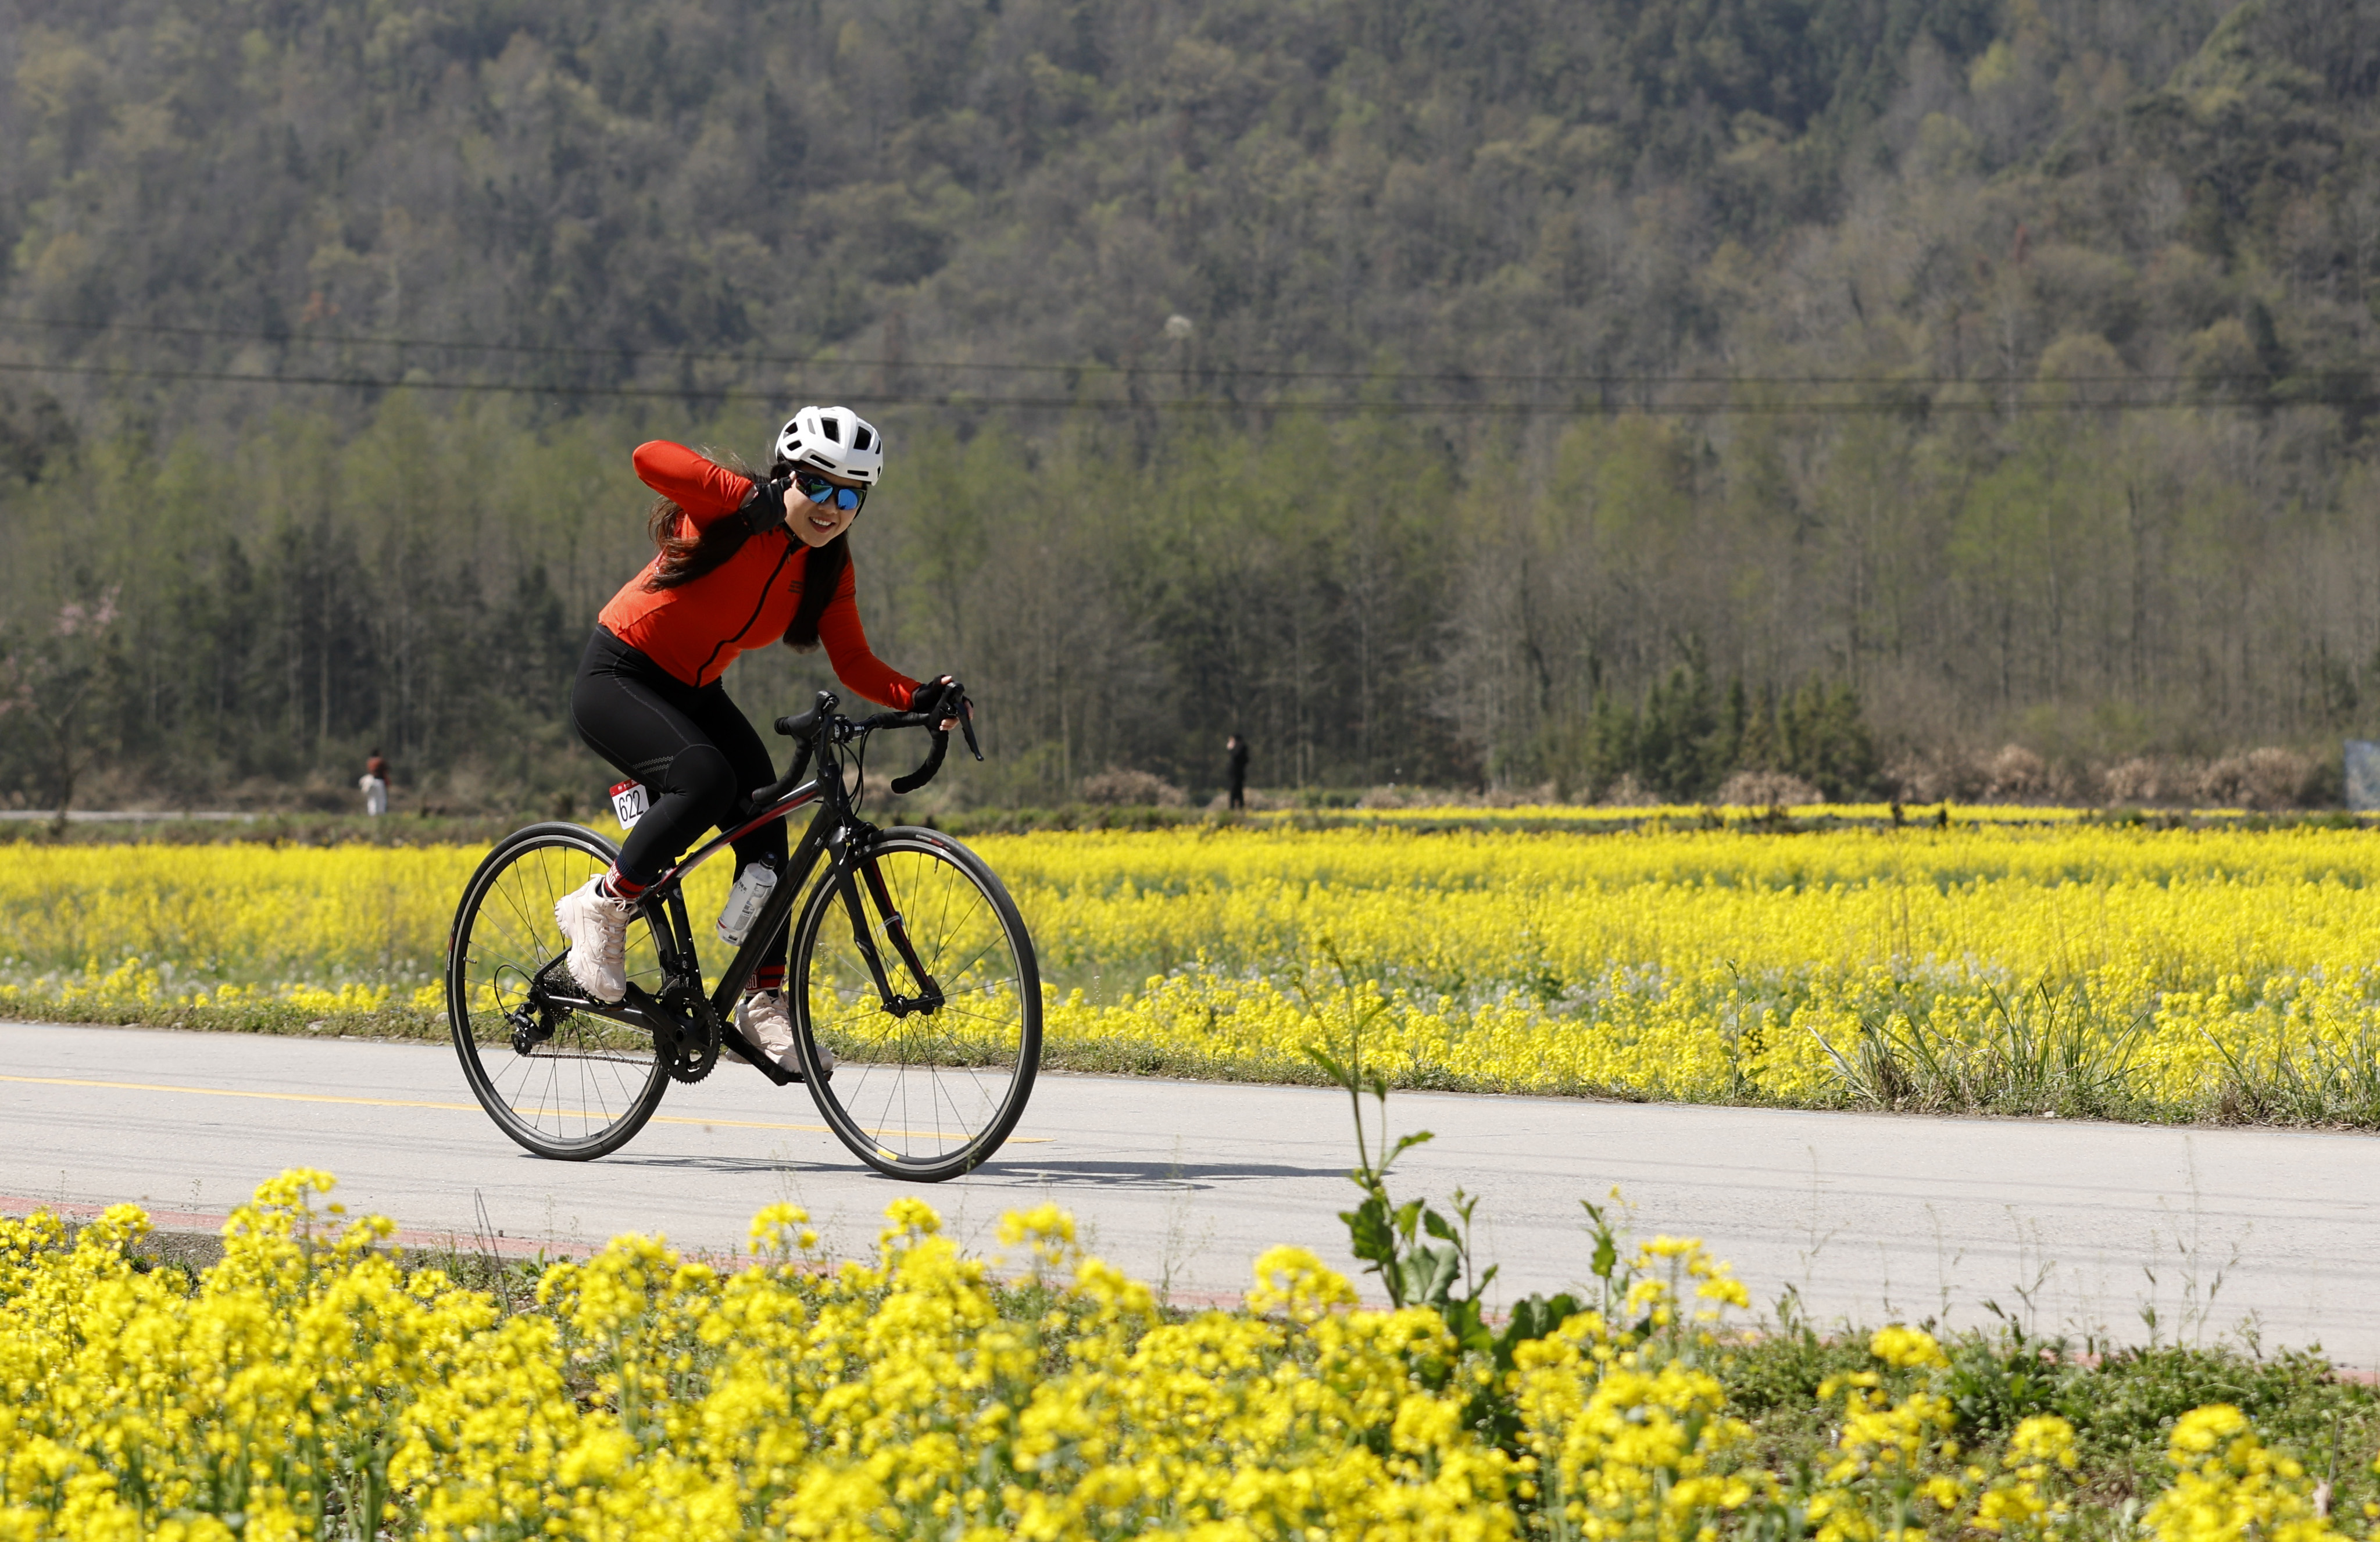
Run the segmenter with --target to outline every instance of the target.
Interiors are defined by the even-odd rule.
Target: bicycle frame
[[[744,941],[708,999],[724,1050],[732,1050],[781,1087],[797,1079],[742,1037],[734,1024],[734,1006],[782,926],[785,926],[822,857],[829,865],[821,882],[839,884],[858,951],[868,965],[886,1010],[898,1017],[942,1005],[941,987],[919,959],[883,880],[872,862],[851,863],[846,854],[852,836],[873,831],[855,818],[837,762],[831,760],[813,777],[683,858],[652,884],[640,908],[653,935],[665,982],[663,995],[690,980],[698,989],[702,976],[681,883],[686,876],[743,836],[814,802],[819,807]],[[621,1022],[651,1033],[676,1032],[663,1002],[633,983],[617,1004],[572,1000],[571,1009]],[[895,991],[871,934],[852,874],[855,867],[885,924],[885,932],[922,990],[915,998]]]

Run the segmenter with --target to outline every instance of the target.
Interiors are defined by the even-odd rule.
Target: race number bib
[[[631,780],[616,784],[610,789],[610,795],[619,822],[625,830],[631,829],[649,807],[649,790],[640,783]]]

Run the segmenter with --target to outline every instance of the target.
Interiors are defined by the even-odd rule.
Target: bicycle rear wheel
[[[1042,1002],[1030,936],[1001,880],[972,851],[931,831],[894,828],[874,840],[848,885],[823,879],[808,896],[795,932],[789,992],[808,1087],[832,1132],[862,1160],[888,1175],[934,1183],[966,1172],[989,1159],[1012,1132],[1029,1097],[1040,1053]],[[831,1077],[823,1074],[816,1050],[822,1044],[839,1058]],[[892,992],[889,1002],[868,961],[871,949]]]
[[[467,1081],[482,1107],[505,1134],[535,1155],[562,1160],[589,1160],[619,1148],[649,1121],[667,1087],[667,1068],[649,1033],[603,1018],[547,1008],[537,982],[561,975],[568,944],[553,920],[555,902],[609,868],[617,854],[607,840],[577,826],[550,822],[525,828],[498,844],[468,882],[450,938],[446,996],[455,1045]],[[659,991],[662,973],[649,925],[640,914],[629,925],[626,952],[627,977],[649,991]]]

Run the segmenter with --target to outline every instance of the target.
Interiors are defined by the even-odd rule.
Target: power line
[[[1287,380],[1469,382],[1572,383],[1590,382],[1618,383],[1623,377],[1268,369],[1239,366],[1186,370],[1181,365],[1125,365],[1102,362],[1042,363],[999,360],[923,360],[867,358],[821,359],[813,355],[790,355],[715,350],[664,350],[293,332],[276,333],[241,329],[142,323],[89,322],[44,318],[0,316],[0,324],[39,328],[272,342],[285,346],[350,346],[682,363],[732,362],[753,366],[860,368],[1012,373],[1083,374],[1163,377],[1193,372],[1207,376]]]
[[[666,350],[358,334],[315,334],[157,323],[104,322],[0,315],[0,326],[270,342],[282,346],[358,346],[676,363],[721,362],[795,368],[874,369],[1167,378],[1189,374],[1204,379],[1309,380],[1387,383],[1402,382],[1533,384],[1634,389],[1694,385],[1770,386],[1846,385],[1916,389],[1961,386],[2000,389],[2070,384],[2131,386],[2193,383],[2293,381],[2333,382],[2370,381],[2374,371],[2316,371],[2282,376],[2270,371],[2063,377],[2055,382],[2019,375],[1919,376],[1816,374],[1759,375],[1570,373],[1527,374],[1459,371],[1390,371],[1111,364],[1107,362],[1044,363],[1001,360],[928,360],[867,358],[821,359],[815,356],[712,350]]]
[[[962,394],[872,394],[868,400],[879,405],[948,408],[1073,411],[1296,412],[1431,414],[1491,417],[1873,415],[1907,416],[1936,413],[2149,411],[2203,409],[2263,409],[2285,406],[2380,407],[2380,395],[2361,391],[2293,395],[2286,398],[2240,397],[2204,400],[2127,398],[2101,402],[2047,398],[1994,399],[1864,399],[1785,401],[1572,401],[1567,403],[1479,400],[1394,401],[1245,401],[1209,396],[1142,401],[1113,398],[978,396]],[[358,374],[285,374],[0,361],[0,373],[62,374],[101,379],[376,390],[411,389],[465,394],[590,398],[780,401],[785,394],[738,386],[685,387],[548,384],[505,382],[375,377]]]

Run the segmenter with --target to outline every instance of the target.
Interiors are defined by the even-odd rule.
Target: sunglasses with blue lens
[[[856,513],[865,504],[867,489],[842,487],[823,477],[797,470],[793,475],[794,487],[802,494],[815,504],[824,505],[832,500],[834,505],[841,510]]]

